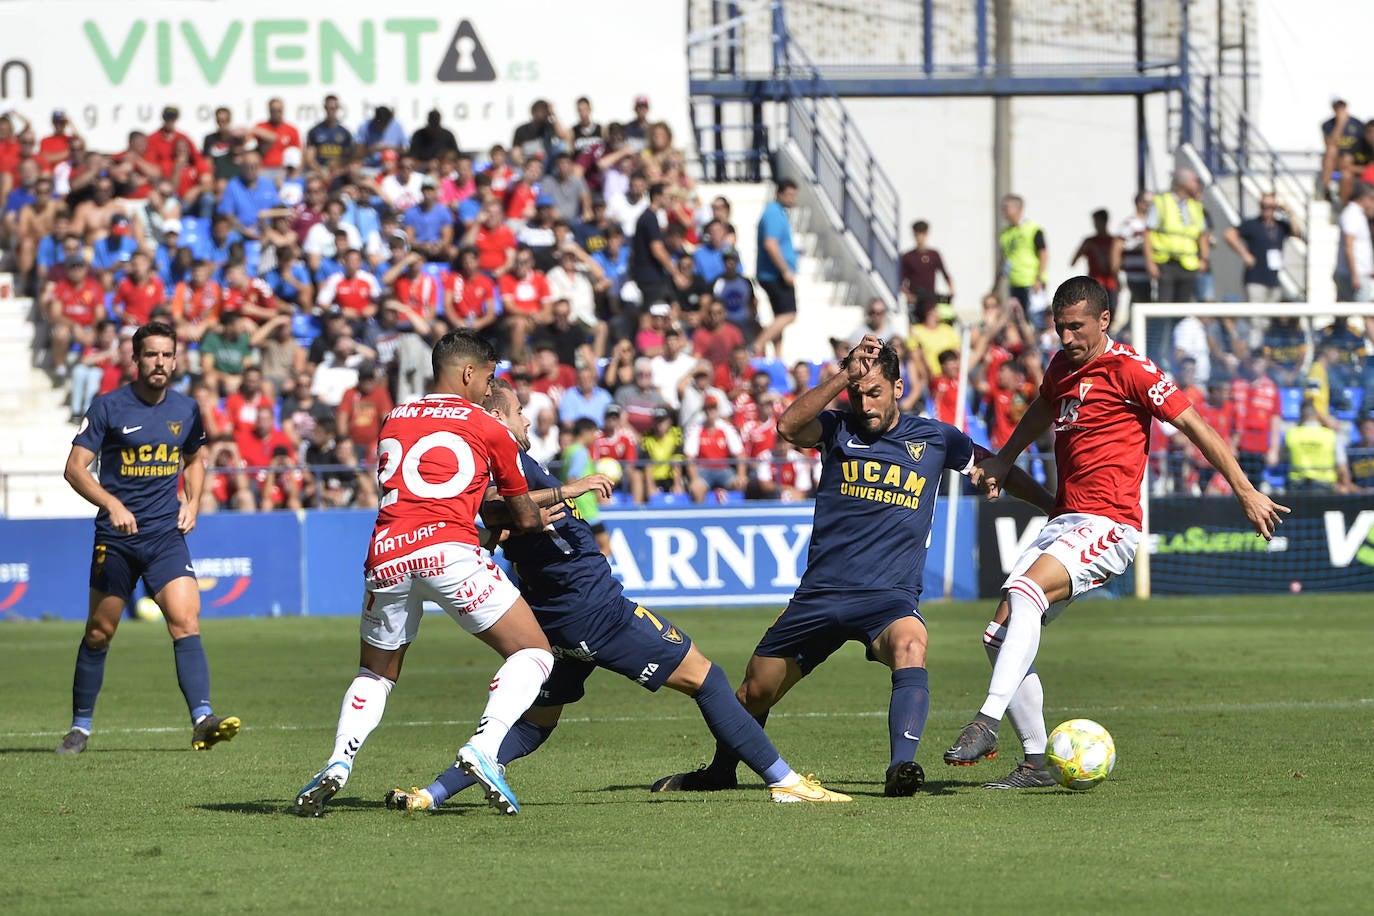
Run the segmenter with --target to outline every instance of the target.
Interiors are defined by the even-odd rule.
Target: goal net
[[[1201,303],[1135,305],[1131,311],[1130,340],[1185,389],[1201,414],[1230,444],[1249,480],[1293,511],[1270,542],[1257,538],[1226,483],[1178,431],[1157,422],[1151,436],[1151,458],[1143,487],[1145,511],[1143,550],[1136,559],[1135,583],[1137,595],[1227,594],[1284,591],[1374,591],[1374,421],[1374,373],[1374,304],[1305,304]]]

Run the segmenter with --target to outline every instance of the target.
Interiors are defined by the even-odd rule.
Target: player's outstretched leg
[[[479,782],[463,769],[459,761],[441,774],[426,788],[413,788],[409,792],[394,788],[386,797],[387,807],[396,810],[422,810],[438,808],[453,796]],[[546,741],[554,730],[554,726],[542,726],[523,718],[511,728],[502,742],[497,758],[497,764],[501,771],[511,762],[532,753]]]
[[[334,749],[325,767],[315,774],[296,797],[295,803],[297,815],[315,817],[321,815],[326,804],[348,781],[353,761],[366,739],[381,721],[394,680],[382,677],[364,665],[345,693],[337,727]]]

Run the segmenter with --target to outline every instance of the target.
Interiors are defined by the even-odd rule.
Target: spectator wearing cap
[[[670,407],[677,408],[681,389],[686,383],[698,361],[689,353],[687,342],[679,329],[670,325],[664,333],[664,352],[651,359],[653,370],[653,381]]]
[[[445,262],[451,260],[455,251],[453,240],[454,233],[452,212],[438,202],[438,188],[432,178],[424,177],[421,182],[421,199],[419,204],[405,211],[401,221],[409,240],[411,249],[422,254],[425,260],[433,262]]]
[[[584,178],[576,173],[571,155],[566,152],[558,152],[553,159],[552,168],[542,184],[541,193],[550,195],[560,216],[574,227],[592,218],[592,203],[590,190]]]
[[[685,430],[701,420],[704,412],[704,405],[707,400],[715,400],[719,411],[718,416],[729,419],[733,412],[730,400],[726,393],[714,384],[714,366],[705,360],[697,360],[691,373],[679,384],[677,418]]]
[[[687,468],[690,492],[694,502],[702,503],[710,491],[743,491],[746,480],[743,443],[734,427],[720,416],[721,399],[712,393],[704,398],[700,417],[694,421],[685,421],[683,450],[688,461]]]
[[[633,381],[620,386],[615,393],[615,401],[624,411],[625,417],[631,427],[640,434],[647,433],[653,426],[655,411],[667,409],[667,403],[662,393],[654,383],[653,366],[652,360],[646,357],[640,357],[635,360],[633,370]]]
[[[95,325],[103,316],[105,291],[103,286],[91,276],[87,263],[78,255],[65,261],[66,276],[47,286],[44,293],[43,309],[49,323],[49,354],[51,370],[59,377],[65,377],[67,370],[67,356],[72,345],[89,346],[95,341]]]
[[[57,165],[69,158],[72,138],[78,135],[71,125],[64,108],[55,108],[51,115],[52,133],[39,142],[36,158],[42,172],[50,174]]]
[[[595,363],[582,362],[576,369],[576,386],[563,391],[559,404],[559,419],[562,424],[569,425],[584,417],[593,421],[598,428],[604,425],[607,408],[613,404],[613,399],[610,393],[598,384],[598,378]]]
[[[599,192],[594,192],[589,195],[590,215],[584,220],[572,224],[574,236],[578,245],[594,257],[605,249],[607,244],[606,236],[609,229],[614,223],[608,216],[605,198]]]
[[[112,218],[109,225],[109,234],[91,246],[91,267],[96,271],[104,273],[109,279],[107,286],[113,287],[113,273],[117,270],[121,270],[139,247],[132,234],[132,225],[130,219],[122,213],[117,213]]]
[[[637,95],[634,100],[634,118],[623,125],[626,145],[637,154],[643,151],[648,143],[649,133],[653,123],[649,120],[650,100],[646,95]]]
[[[640,438],[640,451],[648,462],[644,470],[646,489],[651,493],[665,493],[682,494],[686,492],[684,437],[682,429],[675,424],[672,412],[666,408],[656,408],[652,414],[650,427]]]
[[[383,420],[394,406],[386,385],[379,383],[378,365],[371,361],[364,361],[357,366],[357,384],[345,392],[340,400],[336,414],[336,427],[340,435],[349,438],[354,444],[356,454],[369,464],[376,454],[378,438]]]
[[[722,273],[714,281],[711,288],[714,298],[724,305],[727,320],[741,330],[747,342],[751,342],[758,332],[757,301],[753,283],[740,272],[740,260],[737,250],[732,247],[726,247],[721,251]]]
[[[257,239],[260,233],[260,214],[264,211],[280,207],[281,203],[276,185],[261,172],[261,159],[256,152],[247,152],[240,161],[240,174],[226,182],[224,193],[217,207],[217,213],[229,216],[232,221],[232,227],[246,238]]]
[[[506,200],[506,219],[516,229],[533,218],[542,187],[543,169],[541,160],[535,159],[526,163],[518,181],[509,189]],[[548,203],[552,207],[552,198]]]
[[[374,359],[376,353],[359,344],[357,340],[346,332],[333,340],[329,350],[315,370],[310,389],[321,402],[333,408],[337,408],[349,390],[357,387],[360,367]]]
[[[159,168],[163,176],[171,177],[176,169],[178,141],[182,142],[190,153],[196,151],[196,144],[188,135],[178,130],[179,108],[169,105],[162,110],[160,128],[149,135],[146,158]]]
[[[516,240],[519,245],[529,249],[534,256],[535,269],[546,273],[557,264],[557,234],[555,227],[557,212],[553,197],[546,193],[540,193],[535,199],[534,212],[526,223],[516,230]]]
[[[622,486],[628,490],[636,503],[642,503],[645,498],[645,488],[642,474],[637,466],[639,435],[629,423],[624,411],[619,404],[613,402],[606,407],[601,434],[593,441],[590,450],[593,462],[609,459],[620,463],[623,471]]]
[[[408,138],[402,126],[396,121],[393,110],[386,106],[377,106],[374,110],[373,115],[359,127],[354,136],[354,142],[364,152],[366,164],[375,167],[381,163],[381,155],[384,150],[399,151],[406,147]]]

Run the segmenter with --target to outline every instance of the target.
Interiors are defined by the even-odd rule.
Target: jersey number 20
[[[378,481],[381,492],[379,507],[383,508],[397,501],[400,494],[399,487],[389,485],[399,469],[401,479],[409,493],[420,499],[443,499],[455,497],[464,491],[472,481],[476,472],[475,462],[470,446],[462,437],[452,432],[438,431],[421,437],[407,450],[396,438],[385,438],[379,444]],[[435,449],[445,450],[452,455],[455,470],[447,480],[432,482],[421,476],[420,465],[426,454]]]

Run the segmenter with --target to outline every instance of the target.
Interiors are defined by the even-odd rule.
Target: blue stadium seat
[[[445,264],[438,262],[426,262],[421,270],[433,278],[437,286],[436,309],[438,313],[443,314],[444,308],[444,297],[443,276],[447,269]]]
[[[743,503],[745,499],[744,492],[735,490],[719,490],[714,494],[720,504],[729,505]]]
[[[819,385],[821,380],[821,375],[823,368],[827,365],[827,361],[811,362],[811,367],[810,386],[815,387]]]
[[[1263,482],[1269,485],[1269,487],[1276,490],[1280,490],[1285,487],[1286,481],[1287,465],[1283,464],[1270,468],[1266,468],[1263,473]]]
[[[647,505],[651,508],[660,508],[674,506],[681,506],[690,504],[691,500],[690,496],[687,494],[656,492],[650,495]]]
[[[982,417],[969,410],[966,421],[966,432],[975,443],[989,447],[988,428]]]
[[[259,275],[258,267],[261,261],[262,249],[262,242],[257,240],[247,239],[244,242],[245,265],[249,275],[255,277]]]
[[[209,236],[208,220],[195,217],[183,217],[181,221],[182,225],[182,231],[178,241],[180,246],[194,248],[199,245],[201,240]]]
[[[1300,387],[1279,388],[1282,420],[1293,422],[1299,422],[1304,390]]]
[[[787,365],[782,360],[759,357],[751,358],[751,366],[757,371],[767,372],[771,381],[770,387],[773,392],[781,394],[789,391],[791,387],[789,371]]]

